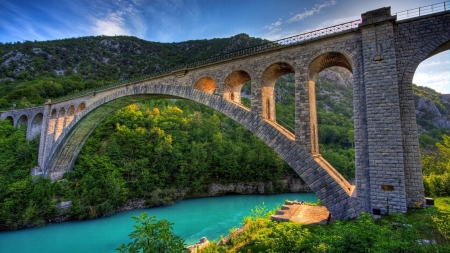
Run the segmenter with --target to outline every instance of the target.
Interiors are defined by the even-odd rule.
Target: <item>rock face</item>
[[[415,112],[418,118],[423,118],[431,120],[432,122],[436,127],[450,129],[450,119],[449,115],[443,115],[434,102],[423,97],[420,97],[416,108]]]
[[[339,84],[343,85],[348,88],[352,88],[352,74],[344,69],[342,69],[335,67],[330,68],[326,69],[319,73],[319,76],[333,83]]]
[[[275,183],[271,182],[261,182],[239,183],[222,184],[218,184],[212,183],[208,188],[208,196],[214,196],[221,195],[229,193],[246,194],[268,194],[276,192],[311,192],[311,190],[301,179],[291,178],[280,180]]]

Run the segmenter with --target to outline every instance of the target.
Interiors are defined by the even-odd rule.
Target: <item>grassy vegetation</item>
[[[226,240],[222,240],[221,244],[212,243],[200,252],[205,253],[218,252],[222,253],[253,252],[449,252],[450,248],[450,197],[439,197],[434,200],[436,206],[424,209],[409,210],[407,214],[394,213],[374,221],[369,214],[362,214],[358,220],[338,221],[333,224],[324,226],[320,225],[303,225],[298,223],[270,221],[270,217],[276,210],[267,210],[263,205],[252,210],[252,215],[244,218],[243,225],[243,230],[232,229]],[[223,246],[223,241],[227,242]]]

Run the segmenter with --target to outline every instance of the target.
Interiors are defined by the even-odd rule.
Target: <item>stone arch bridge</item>
[[[407,12],[406,19],[396,20],[401,13],[392,16],[388,7],[363,13],[360,20],[292,37],[186,65],[150,76],[146,76],[49,102],[39,107],[1,112],[0,118],[9,118],[15,126],[22,123],[27,125],[27,137],[32,138],[41,134],[37,170],[55,180],[73,168],[77,156],[86,140],[98,124],[114,111],[137,101],[154,98],[181,98],[193,100],[218,110],[244,126],[259,137],[288,163],[302,178],[323,202],[335,218],[350,218],[358,216],[360,212],[386,212],[387,199],[391,211],[405,212],[411,202],[424,200],[424,194],[412,86],[413,75],[418,65],[427,58],[450,48],[450,13],[447,1],[438,12],[423,15],[425,10],[420,7],[421,14],[411,18]],[[321,156],[319,151],[315,96],[315,79],[318,73],[331,66],[341,66],[352,72],[353,76],[356,165],[356,185],[351,185]],[[277,79],[287,73],[295,74],[295,135],[276,124],[274,86]],[[251,79],[251,109],[240,104],[240,91],[243,85]]]

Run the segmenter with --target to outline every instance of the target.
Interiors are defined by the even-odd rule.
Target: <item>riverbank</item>
[[[208,186],[204,192],[192,192],[190,188],[176,189],[158,189],[150,193],[148,198],[129,200],[126,205],[109,210],[106,214],[100,214],[97,212],[90,212],[90,206],[86,207],[88,215],[81,220],[87,220],[110,216],[117,213],[139,209],[144,209],[171,205],[182,200],[198,198],[213,197],[231,194],[248,195],[257,194],[266,195],[284,193],[311,193],[310,188],[299,178],[288,177],[277,181],[261,182],[242,182],[225,184],[213,183]],[[71,215],[73,206],[72,201],[68,200],[56,204],[57,215],[45,221],[38,226],[54,223],[58,223],[75,220],[80,220]],[[35,225],[24,224],[19,229],[35,227]],[[0,231],[8,231],[1,228]]]
[[[287,199],[303,199],[309,202],[316,202],[318,197],[311,193],[284,193],[271,195],[229,195],[206,198],[198,198],[179,201],[174,205],[121,212],[108,217],[88,220],[63,222],[56,224],[50,224],[40,228],[25,229],[0,233],[0,252],[19,252],[23,253],[40,252],[55,253],[60,252],[71,253],[81,252],[85,253],[112,252],[123,243],[129,242],[129,235],[134,229],[135,221],[131,216],[138,216],[145,211],[148,216],[155,216],[157,220],[165,219],[173,223],[172,232],[184,239],[186,245],[195,244],[201,237],[206,236],[211,240],[218,240],[229,233],[230,228],[242,226],[243,217],[251,215],[256,206],[264,206],[269,209],[273,209],[282,204]]]
[[[266,212],[259,212],[255,215],[244,217],[244,225],[239,229],[231,229],[226,239],[218,242],[211,241],[208,245],[204,246],[203,252],[243,253],[248,252],[373,252],[450,252],[450,197],[436,197],[434,207],[419,209],[410,209],[406,214],[394,213],[382,216],[375,220],[370,214],[364,213],[356,220],[334,222],[329,225],[308,225],[292,222],[273,222],[269,216],[276,214],[274,209]]]

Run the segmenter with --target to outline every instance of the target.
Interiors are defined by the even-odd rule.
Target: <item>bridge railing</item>
[[[421,7],[404,11],[396,13],[397,19],[398,20],[402,20],[421,16],[445,11],[450,10],[450,1],[446,1],[444,2],[443,2],[431,5]]]
[[[291,45],[302,42],[325,36],[341,32],[355,28],[357,28],[361,21],[359,20],[353,21],[305,33],[274,41],[269,41],[265,43],[255,46],[239,50],[225,54],[216,56],[203,60],[179,65],[173,68],[138,77],[132,79],[121,81],[112,84],[94,88],[55,99],[51,102],[55,103],[86,95],[87,94],[125,85],[136,82],[172,73],[181,70],[189,68],[193,68],[218,62],[236,57],[242,56],[265,51],[271,49],[282,46]]]

